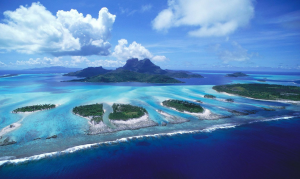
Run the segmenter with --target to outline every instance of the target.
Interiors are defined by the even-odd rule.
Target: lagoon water
[[[299,81],[300,75],[296,73],[277,73],[271,74],[247,73],[251,76],[240,78],[230,78],[224,77],[225,73],[207,71],[198,73],[206,77],[202,79],[184,79],[185,84],[167,85],[136,83],[74,83],[60,82],[74,77],[65,77],[60,74],[22,74],[12,77],[0,78],[0,130],[5,127],[17,122],[22,125],[16,129],[3,135],[1,140],[9,137],[18,143],[12,145],[0,147],[0,177],[11,178],[80,178],[102,176],[106,178],[126,178],[142,176],[146,178],[197,178],[201,176],[205,178],[213,178],[220,177],[231,178],[235,176],[239,178],[271,178],[276,175],[284,179],[284,175],[287,171],[290,177],[296,177],[299,173],[295,168],[299,167],[300,151],[300,144],[299,140],[300,132],[300,106],[295,104],[256,100],[218,93],[212,89],[212,85],[232,83],[259,83],[257,79],[265,79],[267,83],[300,86],[294,81]],[[89,125],[87,120],[72,114],[72,108],[76,106],[94,103],[128,103],[144,107],[148,111],[150,119],[156,122],[158,126],[129,131],[122,131],[113,133],[96,135],[86,135]],[[203,102],[202,106],[214,113],[226,117],[216,120],[203,120],[191,115],[180,113],[164,107],[159,104],[166,99],[179,99],[191,101],[199,100]],[[23,106],[47,103],[59,104],[57,108],[45,111],[36,112],[28,115],[10,113],[15,109]],[[155,110],[161,110],[171,115],[189,119],[188,123],[172,124]],[[241,116],[231,113],[227,109],[236,111],[257,110],[256,114]],[[214,94],[218,99],[207,99],[202,96],[206,94]],[[261,108],[273,108],[277,105],[276,111],[266,111]],[[234,103],[224,102],[229,98],[234,98]],[[53,135],[57,135],[57,139],[45,139]],[[252,169],[261,173],[249,173]],[[169,123],[163,127],[161,123]],[[5,75],[10,72],[0,72]],[[281,172],[275,169],[281,167]]]

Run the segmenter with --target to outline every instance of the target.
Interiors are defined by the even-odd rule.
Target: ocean
[[[233,83],[261,83],[256,80],[263,79],[268,83],[300,86],[294,81],[299,81],[300,77],[299,73],[249,73],[250,77],[232,78],[224,77],[225,72],[211,71],[195,71],[206,78],[200,79],[185,79],[186,84],[166,85],[135,83],[72,83],[60,82],[74,77],[65,77],[60,74],[26,74],[5,78],[0,78],[0,129],[16,122],[22,124],[19,128],[3,135],[17,141],[16,144],[0,147],[0,178],[299,178],[300,174],[300,131],[300,106],[295,104],[255,100],[246,98],[218,93],[211,89],[213,85]],[[145,107],[151,119],[159,125],[157,126],[130,131],[122,131],[108,134],[86,135],[89,126],[86,119],[73,115],[71,111],[73,107],[84,104],[90,104],[103,102],[108,104],[119,103],[128,103]],[[191,101],[201,100],[204,108],[209,109],[212,113],[228,117],[216,120],[202,120],[194,116],[177,112],[159,105],[164,99],[179,99]],[[47,111],[41,111],[26,116],[10,113],[14,109],[25,105],[49,103],[60,104],[57,108]],[[178,124],[172,124],[155,110],[161,110],[171,115],[191,120],[189,122]],[[232,114],[228,109],[237,111],[252,110],[258,110],[256,114],[244,116]],[[205,93],[217,96],[216,100],[204,98]],[[266,111],[261,108],[277,106],[276,111]],[[45,138],[54,135],[58,135],[56,139],[45,140]],[[225,102],[229,98],[233,98],[235,102],[231,103]],[[161,126],[164,121],[168,126]],[[42,140],[33,140],[40,137]]]

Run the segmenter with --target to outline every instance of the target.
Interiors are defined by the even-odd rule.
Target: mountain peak
[[[136,58],[132,58],[128,60],[127,60],[126,64],[122,67],[117,69],[122,69],[126,70],[133,71],[141,73],[158,74],[165,74],[166,72],[167,71],[163,70],[158,66],[154,64],[148,58],[142,59],[144,60],[139,60]]]
[[[65,76],[70,76],[85,77],[89,77],[98,75],[107,73],[111,71],[112,70],[107,70],[105,69],[101,66],[97,67],[88,67],[79,71],[69,73],[64,75]]]

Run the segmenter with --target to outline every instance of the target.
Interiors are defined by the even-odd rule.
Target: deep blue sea
[[[134,83],[67,83],[59,82],[72,77],[65,77],[60,74],[27,74],[6,78],[0,78],[0,130],[13,123],[19,123],[20,127],[13,131],[3,134],[3,138],[9,136],[18,143],[0,148],[0,178],[156,178],[281,178],[300,178],[300,106],[295,104],[255,100],[236,96],[230,96],[213,91],[211,87],[216,84],[239,83],[256,83],[262,79],[271,84],[297,85],[300,78],[300,73],[265,73],[251,72],[249,77],[239,78],[228,78],[223,75],[229,72],[207,71],[195,71],[206,78],[200,79],[185,79],[186,84],[174,85],[165,85]],[[89,128],[86,119],[73,115],[70,111],[74,106],[96,102],[115,103],[129,103],[142,106],[146,108],[151,119],[159,124],[167,122],[167,126],[157,126],[131,131],[122,131],[109,134],[93,135],[87,135],[83,132]],[[180,99],[191,101],[198,100],[204,101],[202,106],[216,114],[231,116],[217,120],[205,120],[189,115],[176,112],[161,106],[161,101],[171,98]],[[25,116],[9,113],[17,107],[44,102],[59,104],[57,108],[47,111],[42,111]],[[162,110],[171,115],[189,119],[190,123],[172,124],[154,110]],[[241,111],[246,110],[258,110],[257,114],[245,116],[235,116],[226,109]],[[261,107],[285,107],[285,109],[276,108],[276,111],[264,111]],[[217,96],[217,100],[203,98],[203,94],[212,94]],[[57,139],[45,140],[45,138],[54,134],[59,135]],[[233,98],[236,102],[228,103],[223,100]],[[12,74],[8,72],[0,72],[0,75]],[[38,137],[42,140],[32,140]]]

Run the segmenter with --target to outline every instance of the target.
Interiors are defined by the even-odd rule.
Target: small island
[[[0,78],[4,78],[11,77],[18,76],[18,74],[6,74],[8,75],[4,75],[0,76]]]
[[[234,99],[230,98],[225,100],[227,101],[225,102],[234,102]]]
[[[102,102],[101,104],[95,103],[97,104],[84,105],[73,108],[73,113],[81,117],[88,119],[89,125],[89,130],[85,131],[87,135],[93,135],[97,134],[110,133],[125,130],[132,130],[159,125],[151,120],[148,115],[147,111],[142,107],[135,106],[127,104],[114,104],[111,106],[105,103],[106,107]]]
[[[163,105],[167,107],[174,108],[174,109],[179,111],[182,112],[199,113],[203,113],[204,110],[200,105],[186,101],[180,100],[166,100],[162,102]]]
[[[208,94],[207,94],[203,96],[205,97],[203,98],[215,99],[216,97],[216,96]]]
[[[259,82],[266,82],[266,80],[256,80]]]
[[[73,113],[82,117],[84,117],[90,119],[92,121],[96,121],[94,122],[98,123],[102,121],[103,121],[103,116],[104,112],[103,108],[103,104],[101,104],[95,103],[97,104],[86,105],[78,106],[74,108],[73,109]]]
[[[114,120],[126,120],[130,119],[139,118],[147,114],[146,108],[145,110],[143,107],[134,106],[127,104],[113,104],[112,109],[113,107],[113,112],[109,114],[109,119]]]
[[[56,107],[56,105],[54,104],[44,104],[40,105],[42,104],[38,105],[26,106],[24,107],[18,108],[12,111],[13,113],[26,112],[32,112],[44,110],[48,110]]]
[[[249,76],[244,73],[240,72],[235,72],[237,73],[227,74],[226,77],[242,77]]]
[[[252,84],[234,84],[222,85],[214,86],[213,89],[219,92],[226,92],[226,93],[248,97],[256,99],[271,100],[283,100],[300,101],[300,87],[294,86],[288,86],[269,84],[261,84],[254,83]]]

